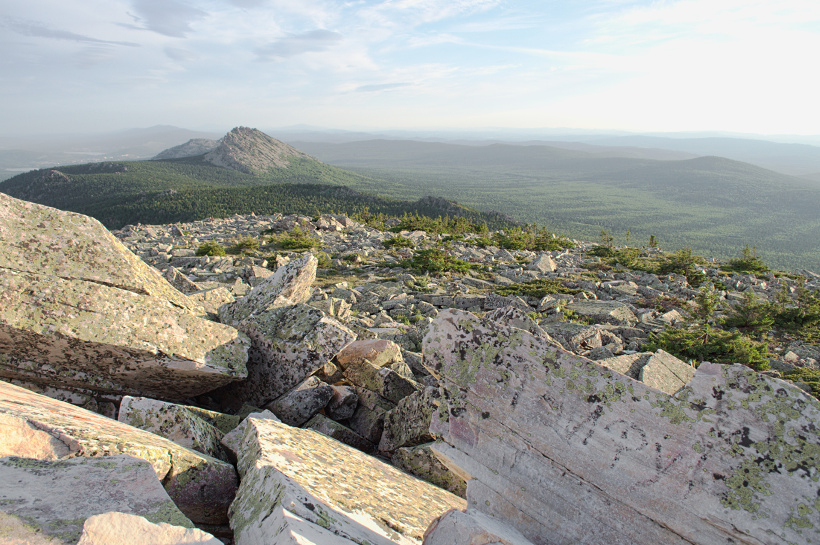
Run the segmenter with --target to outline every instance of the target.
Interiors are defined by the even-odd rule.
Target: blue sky
[[[581,2],[477,0],[197,0],[0,0],[0,134],[112,130],[161,124],[220,131],[236,126],[279,127],[301,124],[341,129],[520,128],[566,128],[644,131],[722,131],[764,134],[820,134],[816,57],[820,49],[820,3],[816,0],[688,0],[648,1],[606,0]]]

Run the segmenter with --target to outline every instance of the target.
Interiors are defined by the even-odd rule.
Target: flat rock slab
[[[0,360],[0,377],[47,383],[57,388],[74,387],[113,393],[136,395],[175,400],[197,395],[247,376],[246,364],[249,340],[233,328],[204,320],[161,299],[91,282],[64,279],[33,273],[21,273],[0,268],[0,352],[9,356]]]
[[[17,531],[29,538],[40,536],[50,539],[52,543],[76,544],[82,532],[84,522],[90,517],[113,510],[139,516],[156,523],[161,522],[191,529],[192,524],[173,503],[159,481],[152,467],[143,459],[121,455],[102,458],[77,458],[55,461],[44,461],[27,458],[11,457],[0,458],[0,514],[9,520],[0,519],[0,541],[4,542],[5,528],[13,527],[12,520],[20,523]],[[21,537],[20,543],[28,543]]]
[[[195,308],[187,297],[169,284],[156,269],[151,268],[130,251],[97,220],[86,216],[16,199],[0,193],[0,238],[3,242],[3,250],[0,254],[0,269],[41,274],[66,279],[85,281],[117,288],[139,294],[150,295],[169,301],[179,307],[190,309]]]
[[[139,544],[162,545],[223,545],[222,541],[199,529],[177,526],[162,522],[156,523],[149,521],[144,517],[118,512],[109,512],[92,516],[85,521],[82,534],[77,545],[128,545]]]
[[[347,538],[370,535],[370,543],[413,542],[420,539],[431,521],[451,508],[463,509],[466,505],[463,499],[406,474],[391,466],[316,432],[292,427],[274,421],[248,418],[238,464],[243,488],[255,489],[256,498],[266,486],[291,488],[293,500],[285,507],[297,515]],[[232,526],[236,531],[249,524],[251,504],[243,508],[245,494],[240,490],[233,512]],[[257,504],[256,511],[264,516],[267,507]],[[270,490],[264,495],[274,498],[281,495]],[[300,501],[294,499],[301,494],[313,499]],[[350,514],[355,514],[366,522],[358,521]]]
[[[0,427],[4,431],[0,437],[0,456],[18,456],[35,457],[41,460],[58,460],[77,457],[96,457],[129,454],[148,461],[168,493],[182,512],[196,523],[221,524],[227,521],[227,511],[238,485],[234,467],[226,463],[180,446],[167,439],[60,401],[36,394],[4,382],[0,382]]]
[[[595,322],[630,326],[637,323],[638,319],[626,304],[616,301],[578,301],[568,304],[566,308],[582,316],[597,321]]]
[[[432,523],[424,537],[424,545],[532,545],[534,544],[513,528],[476,510],[470,510],[464,512],[454,510],[447,513]]]
[[[431,429],[447,443],[433,447],[447,465],[470,478],[466,491],[469,505],[514,526],[535,544],[604,543],[610,544],[773,543],[816,543],[820,538],[820,439],[816,422],[820,420],[820,402],[786,382],[760,375],[745,367],[703,363],[687,386],[671,396],[555,347],[523,331],[484,322],[467,312],[449,311],[440,313],[424,341],[425,361],[439,373],[446,402],[433,417]]]

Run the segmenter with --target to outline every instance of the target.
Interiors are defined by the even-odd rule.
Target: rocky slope
[[[67,262],[86,261],[84,267],[70,266],[55,253],[83,238],[106,238],[78,217],[7,198],[0,209],[4,238],[16,241],[0,269],[4,300],[15,300],[13,313],[0,313],[0,372],[11,384],[2,384],[0,457],[0,478],[33,483],[47,462],[57,484],[67,458],[127,454],[146,461],[180,510],[157,517],[137,485],[127,490],[135,499],[117,510],[160,522],[209,530],[225,542],[248,543],[534,543],[812,543],[818,538],[818,400],[778,376],[795,368],[816,369],[820,349],[784,334],[770,337],[772,370],[758,373],[739,365],[702,364],[697,368],[661,350],[644,351],[649,337],[692,318],[698,293],[684,276],[605,266],[594,244],[577,241],[573,248],[538,252],[495,248],[477,235],[452,238],[420,232],[393,233],[362,225],[344,216],[245,216],[175,225],[131,225],[113,234],[166,279],[152,284],[158,293],[175,293],[176,305],[158,300],[170,342],[156,344],[157,366],[170,370],[179,342],[247,342],[247,380],[235,373],[226,382],[182,395],[148,383],[136,391],[95,379],[88,364],[83,384],[73,362],[115,353],[122,368],[131,368],[117,335],[92,337],[65,319],[66,313],[93,308],[93,297],[71,298],[48,288],[31,290],[17,280],[39,230],[54,221],[87,226],[60,244],[44,248],[34,274],[81,282],[95,269],[95,279],[123,277],[145,265],[102,258],[91,267],[80,251]],[[717,312],[726,314],[750,291],[763,300],[820,289],[820,277],[804,270],[804,277],[726,273],[712,264],[697,267],[700,277],[718,287]],[[17,489],[0,491],[0,529],[26,520],[22,531],[74,544],[82,531],[90,536],[106,507],[94,504],[72,514],[72,531],[61,537],[34,499]],[[411,267],[434,248],[468,266],[438,275]],[[141,323],[157,313],[109,299],[112,319]],[[37,360],[27,339],[36,331],[37,346],[68,345],[66,362]],[[222,341],[182,325],[205,316],[233,334]],[[239,253],[225,256],[196,256],[204,243],[221,244]],[[314,253],[281,249],[306,236],[316,247]],[[226,460],[237,464],[239,483],[225,480]],[[74,372],[74,383],[58,383],[49,378]],[[116,423],[58,399],[120,419]],[[547,285],[551,294],[519,289]],[[71,471],[100,472],[98,465]],[[28,215],[8,212],[28,206]]]
[[[219,140],[196,138],[189,141],[183,144],[166,149],[161,152],[152,158],[152,160],[159,160],[176,159],[188,157],[193,157],[203,155],[216,149],[220,144]]]

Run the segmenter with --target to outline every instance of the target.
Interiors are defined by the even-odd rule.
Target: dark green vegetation
[[[428,216],[462,216],[474,225],[502,228],[515,224],[511,219],[495,214],[487,214],[441,199],[421,199],[415,203],[384,199],[353,190],[346,186],[379,185],[365,177],[309,159],[292,158],[288,168],[276,169],[262,175],[251,175],[211,165],[197,157],[171,160],[100,163],[34,171],[0,182],[0,191],[15,197],[95,217],[111,230],[130,224],[161,224],[243,214],[297,213],[314,216],[324,213],[335,213],[398,216],[410,213]]]
[[[556,280],[546,279],[534,279],[524,283],[514,284],[495,290],[497,294],[506,296],[511,295],[520,295],[541,298],[551,294],[567,294],[574,295],[584,291],[581,289],[568,287]]]
[[[579,151],[540,146],[466,146],[436,143],[378,140],[340,144],[300,143],[296,146],[327,162],[367,175],[354,188],[394,198],[411,199],[436,193],[478,209],[492,209],[527,222],[535,221],[578,239],[594,240],[604,228],[622,244],[629,230],[633,240],[647,240],[654,234],[661,245],[670,249],[689,247],[699,254],[726,259],[736,256],[736,249],[752,243],[768,263],[788,270],[798,267],[820,270],[820,213],[820,185],[816,181],[784,175],[743,163],[713,156],[675,161],[603,157]]]
[[[478,268],[475,265],[453,257],[438,248],[431,248],[417,251],[413,257],[401,262],[401,266],[418,272],[427,273],[443,273],[447,272],[464,273],[472,269]]]

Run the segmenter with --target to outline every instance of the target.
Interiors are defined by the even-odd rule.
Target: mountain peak
[[[291,158],[309,158],[308,155],[254,128],[242,127],[236,127],[224,136],[217,147],[205,155],[204,160],[212,164],[250,174],[259,174],[274,169],[287,167]]]

